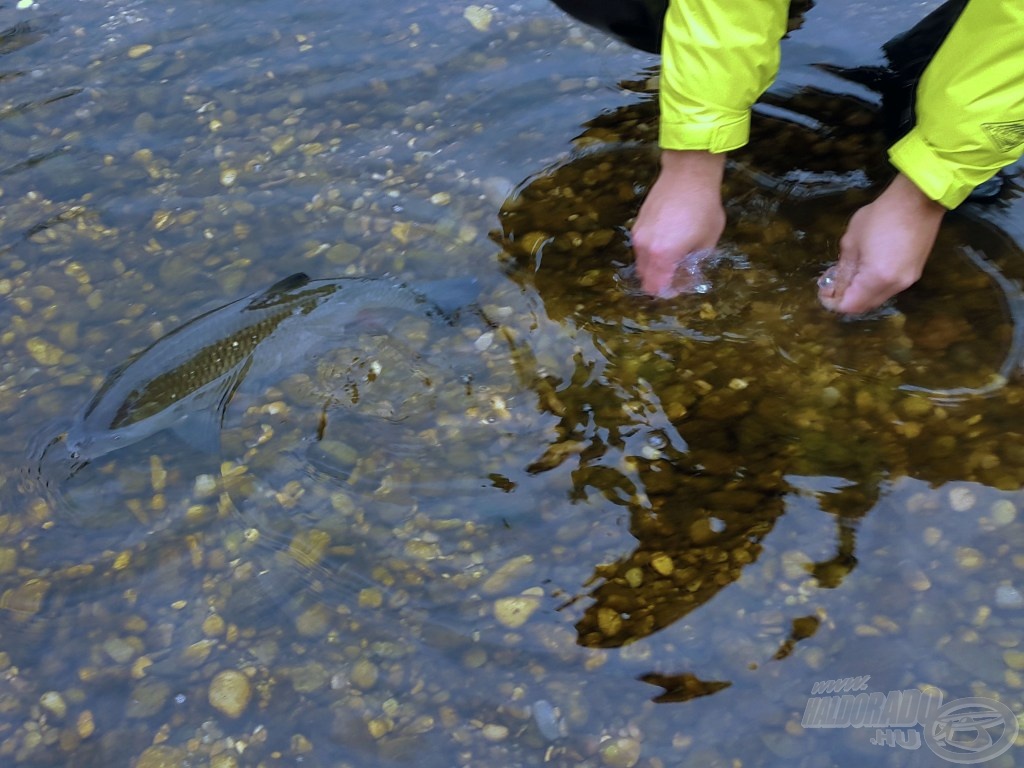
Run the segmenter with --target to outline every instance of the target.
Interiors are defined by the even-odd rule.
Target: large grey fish
[[[472,300],[475,286],[471,280],[442,281],[415,288],[389,278],[344,278],[313,280],[299,272],[264,290],[203,314],[167,334],[114,370],[63,436],[72,474],[89,462],[170,428],[192,443],[215,449],[224,412],[240,384],[255,367],[264,371],[283,370],[301,360],[313,346],[333,337],[342,338],[347,326],[384,311],[414,312],[448,323],[455,308]],[[44,450],[44,454],[61,440],[57,437]]]

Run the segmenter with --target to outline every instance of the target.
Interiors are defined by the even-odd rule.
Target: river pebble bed
[[[784,44],[784,70],[756,113],[752,145],[732,155],[723,192],[730,220],[720,247],[700,265],[700,290],[668,299],[643,296],[633,269],[627,228],[656,172],[658,61],[577,24],[546,2],[231,3],[48,0],[0,6],[0,550],[0,764],[22,766],[322,766],[326,768],[494,766],[932,766],[980,749],[937,740],[914,718],[877,729],[808,718],[816,699],[846,691],[989,700],[1011,712],[990,735],[997,746],[1012,743],[1024,702],[1024,530],[1017,521],[1024,498],[1022,174],[1011,169],[995,201],[968,204],[947,220],[922,283],[869,317],[841,320],[817,305],[816,277],[833,262],[846,220],[886,182],[884,105],[865,85],[814,65],[878,66],[880,44],[933,8],[821,0]],[[299,271],[316,278],[387,275],[412,287],[470,277],[477,297],[441,321],[409,313],[351,326],[297,366],[254,371],[226,405],[216,451],[164,431],[61,476],[39,463],[111,373],[182,324]],[[1004,768],[1024,762],[1014,745],[985,763]]]

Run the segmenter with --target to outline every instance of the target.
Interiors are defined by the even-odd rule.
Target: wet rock
[[[540,605],[540,597],[532,594],[523,594],[504,598],[496,601],[493,609],[496,620],[504,626],[512,629],[520,627],[525,624]]]
[[[6,547],[0,549],[0,574],[5,574],[13,572],[17,563],[17,551],[12,548]]]
[[[611,768],[632,768],[638,763],[641,752],[641,745],[637,740],[626,737],[610,740],[602,745],[600,751],[602,764]]]
[[[1012,585],[1000,585],[995,588],[994,601],[997,607],[1005,609],[1017,609],[1024,608],[1024,596],[1017,588]]]
[[[103,644],[103,651],[116,663],[123,664],[132,660],[142,649],[141,642],[136,637],[110,637]]]
[[[180,662],[184,665],[190,667],[198,667],[208,659],[217,641],[210,639],[203,639],[187,646],[183,649],[180,655]]]
[[[211,706],[230,718],[238,718],[248,706],[252,692],[251,685],[246,675],[239,671],[230,669],[218,672],[211,682],[208,692],[208,700]]]
[[[658,553],[651,558],[650,565],[656,572],[664,576],[670,576],[676,568],[671,557],[664,553]]]
[[[223,618],[217,614],[210,614],[203,622],[202,628],[204,635],[211,638],[215,637],[219,637],[223,635],[226,629],[226,624]]]
[[[331,626],[331,615],[327,608],[321,604],[317,604],[302,612],[296,619],[296,629],[302,637],[318,637],[324,635]]]
[[[975,570],[983,566],[985,562],[985,557],[983,553],[976,549],[971,547],[959,547],[956,551],[955,555],[957,566],[963,570]]]
[[[40,706],[58,719],[63,719],[67,713],[67,706],[65,700],[59,692],[53,691],[49,691],[40,696]]]
[[[618,611],[611,608],[603,607],[597,610],[597,622],[600,632],[607,637],[611,637],[616,635],[622,630],[623,624],[622,617]]]
[[[371,688],[376,684],[379,674],[377,666],[372,662],[366,659],[360,659],[353,665],[349,679],[354,686],[362,690],[367,690]]]
[[[463,16],[477,31],[482,32],[488,31],[492,22],[493,16],[493,12],[487,7],[475,5],[468,5],[464,11]]]
[[[135,764],[135,768],[180,768],[185,757],[185,753],[182,749],[165,745],[157,745],[148,748],[140,754]]]
[[[481,730],[482,734],[486,740],[496,742],[503,741],[509,737],[509,728],[500,724],[485,724]]]
[[[959,512],[968,511],[974,507],[977,501],[975,493],[969,488],[964,486],[958,486],[953,488],[949,492],[949,501],[952,509]]]
[[[1008,525],[1016,519],[1017,514],[1017,510],[1014,504],[1010,501],[1005,499],[995,502],[992,506],[989,515],[994,526],[1001,527]]]
[[[0,609],[7,609],[15,620],[25,620],[38,613],[50,586],[48,581],[40,579],[32,579],[19,586],[5,591],[0,597]]]
[[[555,707],[548,700],[540,699],[533,704],[532,711],[535,724],[543,737],[550,741],[554,741],[566,735],[565,723]]]
[[[126,707],[126,716],[130,718],[144,718],[153,716],[163,708],[170,694],[170,689],[167,683],[159,680],[143,680],[134,687]]]
[[[43,366],[54,366],[59,364],[65,352],[55,345],[39,337],[33,337],[26,342],[26,346],[29,353],[36,362]]]
[[[491,595],[498,594],[508,590],[514,580],[529,570],[534,560],[533,555],[522,555],[505,562],[486,579],[481,586],[482,594]]]
[[[89,738],[95,731],[95,722],[91,710],[84,710],[79,715],[76,720],[75,730],[79,738],[84,739]]]
[[[1005,663],[1010,669],[1018,671],[1024,670],[1024,651],[1007,650],[1003,654],[1003,659]]]
[[[290,679],[295,690],[300,693],[309,693],[325,686],[329,683],[330,675],[325,667],[317,661],[312,661],[306,664],[282,670],[282,674]]]

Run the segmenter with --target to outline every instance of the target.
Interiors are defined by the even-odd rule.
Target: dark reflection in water
[[[835,235],[852,212],[867,201],[886,173],[879,117],[869,105],[809,90],[767,100],[778,114],[807,116],[800,122],[761,118],[750,146],[731,161],[724,196],[730,219],[707,293],[665,301],[641,296],[632,278],[625,227],[656,170],[649,144],[654,104],[633,105],[595,119],[576,141],[583,149],[573,158],[524,183],[503,208],[501,240],[508,250],[511,277],[540,294],[548,318],[572,328],[592,345],[577,353],[572,377],[552,384],[560,405],[559,440],[549,452],[573,460],[573,495],[583,498],[594,489],[627,510],[636,550],[596,569],[583,616],[576,625],[581,645],[620,647],[675,623],[741,577],[794,494],[812,494],[836,519],[835,554],[806,568],[822,587],[836,588],[856,565],[855,534],[859,519],[876,506],[890,485],[906,475],[936,484],[964,478],[1011,490],[1021,484],[1020,456],[988,414],[1006,410],[1019,396],[1002,397],[1020,365],[1020,289],[994,265],[1021,253],[983,224],[962,219],[944,231],[922,284],[870,320],[845,322],[820,310],[814,295],[813,277],[836,256]],[[681,700],[722,688],[656,675],[647,679],[667,689],[661,700]],[[799,619],[778,658],[815,631],[817,618]],[[971,433],[970,452],[992,451],[988,469],[963,454],[964,425],[983,421]]]

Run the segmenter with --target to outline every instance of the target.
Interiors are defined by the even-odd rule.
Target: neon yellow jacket
[[[971,0],[923,75],[917,95],[915,126],[888,151],[892,163],[929,196],[949,208],[959,205],[976,186],[1024,153],[1024,0]],[[786,30],[788,0],[670,0],[662,46],[660,146],[666,149],[703,149],[718,153],[736,149],[749,141],[750,107],[770,85],[781,61],[779,43]]]

